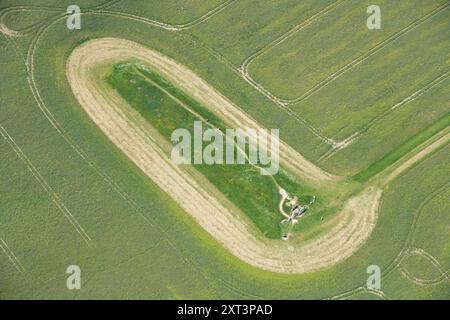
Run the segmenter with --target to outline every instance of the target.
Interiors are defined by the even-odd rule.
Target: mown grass
[[[109,84],[155,128],[159,131],[166,140],[170,142],[172,133],[175,129],[182,128],[187,129],[193,137],[194,127],[194,121],[203,121],[203,132],[209,128],[217,128],[225,137],[225,130],[230,127],[210,111],[188,96],[159,75],[147,68],[135,63],[123,63],[115,66],[112,72],[106,79]],[[252,165],[247,162],[247,164],[229,164],[223,165],[193,164],[196,170],[203,174],[213,185],[247,215],[264,235],[270,238],[279,238],[282,232],[280,222],[283,218],[278,209],[278,205],[280,198],[277,183],[287,190],[291,194],[298,195],[302,202],[309,202],[310,198],[318,193],[305,184],[281,171],[273,176],[262,176],[259,168]],[[311,209],[323,216],[323,200]],[[209,143],[203,142],[202,151]],[[194,152],[191,153],[191,163],[193,163]],[[167,91],[173,98],[164,92],[160,88]],[[234,148],[234,154],[240,151]],[[181,104],[190,109],[187,111]],[[192,113],[195,112],[199,117]]]
[[[409,256],[403,261],[402,266],[407,271],[414,277],[425,280],[432,280],[437,279],[442,276],[442,272],[435,266],[426,258],[417,254]]]
[[[343,139],[359,130],[366,130],[366,126],[391,107],[427,84],[446,71],[446,22],[447,8],[400,38],[392,42],[305,101],[291,107],[302,117],[324,134],[337,140]],[[356,1],[345,2],[305,27],[254,61],[250,66],[250,74],[274,93],[289,98],[297,97],[318,82],[400,30],[446,2],[440,1],[379,2],[382,9],[382,30],[368,30],[366,26],[367,6],[373,3]],[[193,35],[192,42],[214,54],[223,55],[237,67],[246,58],[328,4],[315,2],[312,6],[307,2],[291,4],[292,10],[279,16],[276,10],[269,13],[268,8],[276,8],[280,3],[265,3],[263,8],[253,11],[251,2],[242,1],[215,17],[189,31]],[[448,108],[445,91],[430,89],[434,94],[425,93],[400,108],[412,111],[397,110],[374,124],[363,137],[322,164],[323,168],[339,175],[352,176],[363,170],[439,119]],[[318,141],[316,137],[305,131],[302,124],[274,106],[265,109],[259,101],[257,105],[248,104],[248,98],[241,95],[236,102],[251,114],[259,117],[260,123],[266,123],[268,118],[280,126],[283,139],[314,161],[320,158],[330,147]],[[247,15],[245,21],[257,21],[245,27],[235,23],[229,16]],[[234,77],[230,75],[214,85],[220,88]],[[209,71],[208,78],[213,79],[218,73]],[[425,112],[424,105],[428,106],[433,112]],[[289,15],[299,9],[294,18]],[[444,86],[448,82],[444,80],[438,87]],[[239,88],[235,87],[230,91],[239,92]],[[266,117],[259,113],[265,111]]]
[[[0,121],[94,239],[98,248],[91,250],[86,247],[48,196],[4,141],[0,137],[0,232],[27,269],[26,274],[19,274],[4,255],[0,253],[0,298],[59,298],[78,299],[101,298],[221,299],[258,298],[325,298],[365,285],[367,265],[378,264],[383,270],[392,263],[402,248],[418,208],[430,193],[448,183],[448,149],[442,149],[391,183],[383,198],[376,227],[367,243],[350,258],[330,268],[303,275],[283,275],[266,272],[243,263],[224,249],[164,193],[138,170],[102,133],[83,111],[73,96],[65,78],[65,60],[77,44],[96,37],[112,36],[130,39],[160,51],[188,66],[267,127],[280,127],[285,140],[309,157],[319,156],[324,146],[300,126],[288,119],[238,77],[224,67],[190,37],[163,31],[140,23],[117,18],[85,15],[83,19],[83,30],[69,33],[63,20],[49,29],[40,40],[34,66],[41,95],[50,111],[76,144],[82,147],[91,162],[113,179],[127,194],[130,201],[126,200],[63,139],[39,110],[27,85],[27,74],[19,53],[25,53],[32,35],[15,38],[17,53],[12,43],[0,36],[0,58],[3,80],[0,84],[1,109]],[[352,150],[330,168],[342,172],[363,166],[403,139],[421,128],[421,123],[428,122],[441,103],[432,99],[422,100],[418,99],[406,108],[394,113],[392,123],[387,122],[378,134],[361,140],[358,153]],[[446,194],[419,214],[423,218],[416,228],[415,246],[422,246],[442,262],[448,261],[448,233],[443,220],[448,214],[448,198]],[[448,284],[417,287],[396,271],[382,277],[382,288],[388,298],[448,298]],[[82,269],[82,291],[66,290],[66,269],[69,264],[78,264]],[[30,1],[4,0],[0,5],[14,5]],[[352,153],[360,155],[370,152],[369,158],[359,161]],[[55,2],[38,0],[31,4],[51,4]],[[103,2],[82,0],[81,5]],[[385,141],[396,140],[389,147]]]

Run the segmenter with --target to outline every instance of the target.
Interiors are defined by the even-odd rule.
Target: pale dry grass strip
[[[155,69],[162,75],[206,106],[213,109],[225,119],[237,127],[248,127],[259,128],[258,124],[191,71],[159,53],[127,40],[111,38],[104,38],[87,42],[74,50],[67,63],[66,73],[74,94],[84,109],[92,119],[117,147],[163,190],[167,193],[207,231],[234,255],[250,264],[270,271],[288,273],[302,273],[326,267],[348,257],[364,243],[375,225],[377,214],[378,201],[382,190],[370,187],[354,198],[350,199],[340,214],[340,222],[335,225],[330,232],[322,237],[305,242],[270,240],[257,233],[247,220],[235,214],[212,194],[213,186],[201,183],[181,168],[172,163],[155,140],[145,133],[153,131],[145,121],[132,122],[128,119],[126,114],[131,108],[119,97],[110,92],[107,94],[100,92],[93,82],[91,74],[96,65],[134,59],[138,59]],[[283,142],[283,154],[292,157],[283,160],[304,177],[319,183],[336,180],[309,162]]]

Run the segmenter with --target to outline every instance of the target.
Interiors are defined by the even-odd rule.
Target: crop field
[[[449,54],[450,44],[450,2],[446,0],[381,0],[376,3],[381,10],[381,29],[369,29],[367,23],[371,1],[349,0],[188,0],[147,1],[111,0],[48,1],[0,0],[0,299],[450,299],[450,206],[449,202],[450,134]],[[194,134],[199,125],[202,134],[215,130],[214,143],[234,129],[276,129],[280,136],[276,151],[269,149],[272,162],[279,153],[276,174],[268,174],[268,169],[245,158],[244,163],[198,162],[198,151],[184,155],[184,165],[172,161],[177,128]],[[80,28],[70,29],[68,7],[75,4],[80,7]],[[70,265],[80,269],[79,288],[69,288]],[[381,286],[372,288],[368,280],[370,267],[378,267]],[[252,150],[236,145],[230,149],[236,157]],[[212,140],[203,139],[198,146],[211,150]],[[294,217],[297,202],[304,211]],[[217,147],[212,154],[218,159],[221,153]]]

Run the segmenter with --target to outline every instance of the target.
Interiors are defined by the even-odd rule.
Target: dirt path
[[[74,94],[81,105],[91,118],[116,146],[122,150],[138,167],[167,193],[207,231],[235,256],[248,263],[266,270],[285,273],[304,273],[329,266],[350,256],[366,241],[376,223],[378,205],[382,190],[374,187],[368,187],[355,197],[348,200],[337,221],[326,234],[316,239],[300,242],[293,237],[288,243],[281,240],[270,240],[261,236],[243,215],[236,212],[216,195],[221,193],[206,181],[196,179],[190,174],[172,162],[163,152],[153,129],[145,120],[137,118],[136,112],[114,92],[104,90],[94,78],[92,71],[98,65],[109,64],[132,58],[138,59],[153,67],[163,76],[194,97],[205,106],[212,109],[225,120],[237,127],[258,127],[257,123],[196,75],[192,71],[157,52],[127,40],[112,38],[103,38],[87,42],[75,49],[67,61],[66,74]],[[303,178],[317,184],[337,183],[339,178],[326,173],[305,159],[294,150],[284,143],[280,141],[280,153],[283,166],[287,166]],[[132,122],[130,115],[137,119]]]

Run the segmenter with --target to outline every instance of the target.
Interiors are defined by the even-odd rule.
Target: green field
[[[194,121],[202,121],[204,126],[203,131],[208,128],[218,128],[225,136],[225,130],[230,127],[208,110],[176,88],[171,86],[169,82],[154,72],[135,63],[117,64],[111,74],[107,76],[106,81],[113,88],[155,128],[159,131],[166,141],[170,141],[173,130],[182,127],[194,133]],[[283,230],[280,224],[280,215],[278,211],[278,184],[292,194],[301,195],[302,202],[308,203],[314,195],[318,196],[317,191],[307,187],[304,182],[296,180],[291,174],[282,171],[274,176],[261,176],[259,168],[248,164],[242,165],[235,164],[229,165],[213,165],[201,164],[192,166],[203,175],[243,212],[247,215],[263,234],[270,238],[280,238]],[[315,216],[325,216],[330,209],[323,206],[324,198],[320,195],[321,201],[314,208]],[[170,149],[166,151],[166,155],[170,157]],[[163,90],[168,92],[173,96],[169,97]],[[235,147],[233,152],[237,153],[239,150]],[[193,153],[190,160],[194,164]],[[208,144],[204,142],[203,149]],[[190,109],[184,109],[183,105]],[[194,115],[194,111],[198,116]]]
[[[0,299],[23,299],[156,298],[167,299],[322,299],[331,298],[354,299],[449,299],[448,271],[450,267],[449,216],[449,142],[420,159],[390,182],[377,184],[385,172],[402,165],[448,130],[450,109],[448,88],[449,8],[447,1],[381,1],[382,29],[370,31],[365,27],[367,1],[258,1],[257,7],[253,1],[130,1],[78,0],[83,13],[81,30],[68,31],[63,13],[70,1],[28,1],[4,0],[0,2],[0,17],[7,28],[23,32],[17,37],[0,33],[0,157]],[[334,217],[348,197],[373,184],[383,188],[376,225],[368,240],[351,257],[318,271],[291,275],[265,271],[244,263],[228,251],[127,158],[94,123],[75,98],[66,77],[66,60],[74,49],[87,40],[110,36],[135,41],[188,67],[266,128],[280,128],[280,137],[296,151],[326,171],[341,176],[339,194],[333,198],[328,190],[319,190],[284,170],[274,178],[291,192],[300,194],[305,202],[314,194],[319,200],[296,228],[295,234],[320,237],[313,232],[323,218]],[[105,83],[114,89],[168,141],[173,128],[190,126],[195,118],[161,90],[161,86],[221,129],[228,124],[152,70],[140,68],[133,60],[110,67]],[[259,175],[252,166],[215,167],[202,165],[192,166],[220,190],[267,238],[279,238],[281,216],[275,212],[280,196],[270,197],[277,191],[270,179]],[[238,69],[249,57],[262,50],[248,66],[250,76],[275,96],[284,99],[293,116],[245,80]],[[377,264],[382,270],[381,294],[365,290],[367,265]],[[73,263],[82,268],[82,290],[66,289],[66,268]],[[303,100],[298,98],[359,57],[364,59]],[[350,144],[331,153],[331,145],[317,134],[340,142],[360,130],[360,134]],[[152,24],[151,20],[189,27],[173,32]],[[290,34],[291,30],[313,16],[309,24]],[[269,44],[284,38],[288,37],[272,48]],[[75,226],[73,216],[84,231]]]

